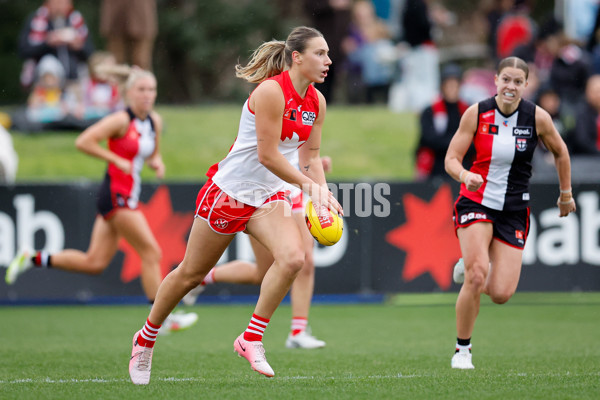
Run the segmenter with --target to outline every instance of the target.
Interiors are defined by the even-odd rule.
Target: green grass
[[[323,133],[322,154],[332,156],[334,164],[329,179],[334,180],[380,179],[393,180],[407,180],[413,177],[413,154],[416,138],[416,118],[409,114],[395,114],[383,107],[366,107],[329,107]],[[219,161],[226,155],[236,136],[241,106],[237,105],[221,105],[215,106],[183,107],[162,107],[158,108],[165,122],[165,129],[161,151],[167,168],[166,180],[173,181],[205,180],[204,175],[209,166]],[[44,132],[34,135],[14,134],[13,140],[20,159],[17,178],[19,182],[46,181],[62,182],[80,179],[101,180],[105,166],[103,162],[91,159],[74,148],[75,132]],[[142,176],[147,181],[153,179],[153,172],[146,168]]]
[[[232,351],[232,341],[245,326],[254,307],[247,305],[200,305],[193,308],[201,315],[201,323],[187,331],[160,338],[155,351],[151,383],[143,388],[129,383],[127,371],[132,333],[141,326],[148,312],[146,306],[0,307],[0,398],[5,399],[164,399],[461,399],[597,399],[600,392],[600,346],[598,324],[600,313],[600,293],[548,294],[519,293],[505,306],[496,306],[484,300],[473,341],[475,371],[455,371],[449,367],[454,343],[454,302],[456,293],[427,295],[402,295],[391,299],[384,305],[315,305],[311,311],[311,324],[316,335],[327,341],[326,349],[310,351],[285,349],[283,345],[289,326],[290,308],[283,305],[275,314],[265,336],[267,355],[277,377],[269,379],[252,372],[246,361],[235,356]]]

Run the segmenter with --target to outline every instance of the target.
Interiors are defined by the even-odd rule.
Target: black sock
[[[471,338],[465,339],[457,338],[457,344],[461,346],[469,346],[471,343]]]

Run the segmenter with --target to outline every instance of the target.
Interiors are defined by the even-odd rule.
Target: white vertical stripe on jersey
[[[141,190],[141,179],[140,174],[146,159],[154,152],[155,146],[155,133],[153,132],[149,117],[142,121],[135,117],[134,122],[137,131],[140,135],[138,142],[139,149],[137,154],[132,161],[132,170],[133,186],[130,195],[128,207],[136,208]]]
[[[486,177],[487,181],[481,204],[492,209],[501,210],[503,209],[507,187],[508,179],[515,151],[515,140],[513,136],[513,127],[517,125],[518,111],[508,118],[504,117],[498,110],[495,110],[495,119],[494,124],[498,126],[498,134],[494,138],[492,146],[492,154],[488,173]],[[506,127],[503,123],[506,122]]]

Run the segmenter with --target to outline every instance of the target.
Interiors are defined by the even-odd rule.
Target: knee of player
[[[284,255],[283,253],[279,260],[280,265],[288,271],[293,274],[297,274],[301,270],[304,265],[305,259],[305,254],[303,250],[299,248],[297,249],[289,249]]]
[[[507,302],[511,298],[514,293],[515,292],[511,291],[505,290],[506,291],[491,292],[489,295],[492,301],[496,304],[503,304]]]
[[[476,264],[475,264],[468,269],[465,275],[465,283],[471,286],[480,291],[482,291],[484,287],[486,280],[486,274],[485,269],[480,267]]]

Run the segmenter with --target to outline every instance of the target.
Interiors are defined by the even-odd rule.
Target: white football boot
[[[312,349],[321,348],[325,347],[326,343],[324,341],[316,339],[315,337],[310,334],[307,330],[304,330],[295,335],[289,334],[285,346],[288,348],[293,348]]]
[[[171,332],[175,332],[187,329],[194,325],[198,321],[198,316],[195,312],[191,312],[187,313],[179,311],[180,312],[171,313],[163,323],[159,331],[159,335],[166,335]]]
[[[474,369],[474,365],[472,363],[472,355],[470,349],[458,349],[458,347],[451,361],[451,367],[454,369]]]
[[[453,280],[455,283],[460,284],[464,283],[465,275],[465,267],[463,259],[464,258],[460,258],[456,264],[455,264],[453,272]]]

